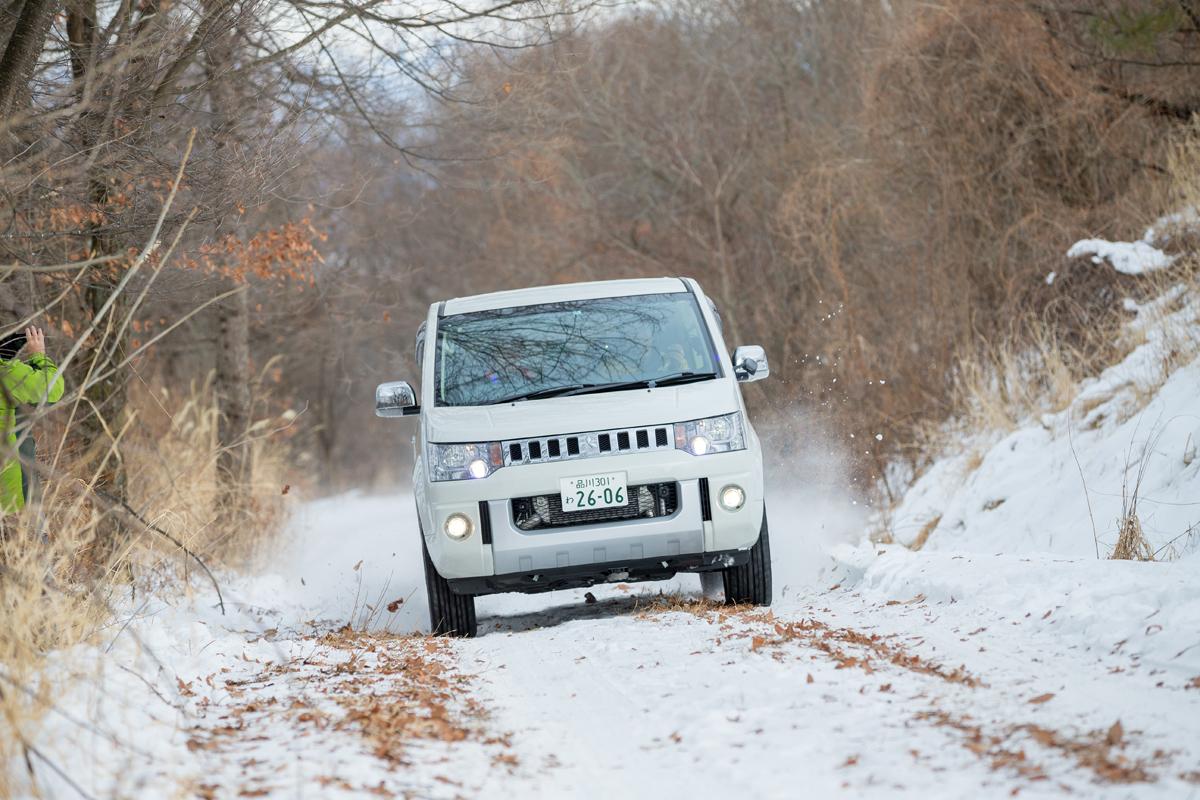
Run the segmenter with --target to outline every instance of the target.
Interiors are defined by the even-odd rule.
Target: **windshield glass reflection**
[[[574,301],[486,311],[445,317],[438,322],[436,404],[443,406],[481,405],[576,388],[650,380],[683,373],[702,375],[718,372],[718,363],[694,296],[687,292]]]

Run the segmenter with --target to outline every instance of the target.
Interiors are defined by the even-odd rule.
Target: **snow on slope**
[[[1127,307],[1136,315],[1127,334],[1144,340],[1118,364],[1082,384],[1069,409],[1040,417],[1004,435],[979,431],[960,449],[935,462],[908,490],[886,523],[896,539],[907,545],[926,537],[925,549],[995,553],[1047,553],[1076,557],[1105,557],[1112,551],[1125,502],[1137,487],[1139,517],[1150,544],[1162,557],[1194,555],[1200,547],[1200,363],[1196,356],[1200,338],[1200,301],[1181,287],[1144,306],[1127,300]]]

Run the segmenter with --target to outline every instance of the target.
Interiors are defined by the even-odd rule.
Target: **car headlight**
[[[676,447],[697,456],[745,449],[745,435],[740,412],[674,424],[674,430]]]
[[[429,473],[431,481],[447,481],[485,478],[503,465],[502,450],[499,442],[465,444],[432,444],[427,445]]]

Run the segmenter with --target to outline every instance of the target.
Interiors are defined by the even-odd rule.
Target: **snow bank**
[[[935,463],[909,488],[885,525],[905,545],[926,538],[926,549],[1018,554],[1042,552],[1074,557],[1106,557],[1112,550],[1125,504],[1136,488],[1139,517],[1148,540],[1161,558],[1188,557],[1200,550],[1200,404],[1200,360],[1196,360],[1196,345],[1200,340],[1200,303],[1180,287],[1152,304],[1127,303],[1137,314],[1127,334],[1142,342],[1123,361],[1082,384],[1073,403],[1065,411],[1033,419],[1010,433],[981,432]]]
[[[54,654],[50,665],[29,689],[35,692],[49,692],[53,706],[35,730],[24,732],[38,754],[32,758],[33,776],[20,764],[9,765],[16,797],[177,797],[180,785],[200,781],[187,746],[190,717],[183,686],[197,676],[218,673],[230,659],[244,656],[245,650],[232,651],[221,643],[245,641],[230,631],[255,629],[258,623],[231,607],[228,617],[211,608],[211,594],[184,600],[178,608],[151,597],[123,606],[107,630],[101,632],[95,644],[77,646]]]
[[[913,552],[897,545],[877,548],[838,548],[834,554],[842,574],[866,594],[884,600],[922,598],[933,606],[965,602],[1013,625],[1022,625],[1022,636],[1034,630],[1053,635],[1062,646],[1108,655],[1115,647],[1133,659],[1172,676],[1177,688],[1184,688],[1200,671],[1200,559],[1161,563],[1064,558],[1051,555],[981,555],[941,552]]]
[[[9,765],[10,774],[18,779],[15,797],[71,797],[80,795],[98,797],[178,797],[180,786],[203,784],[202,763],[189,748],[190,729],[195,725],[194,687],[211,675],[226,675],[232,666],[280,663],[294,657],[295,642],[273,636],[276,630],[318,630],[345,624],[403,632],[421,629],[427,622],[420,549],[410,496],[366,497],[351,493],[300,505],[286,532],[284,545],[259,576],[220,576],[227,610],[224,616],[214,606],[210,586],[197,581],[194,592],[177,598],[178,590],[125,602],[94,644],[82,645],[54,654],[49,667],[30,688],[34,693],[51,686],[54,706],[29,737],[38,754],[31,758],[36,773],[32,779],[23,764]]]

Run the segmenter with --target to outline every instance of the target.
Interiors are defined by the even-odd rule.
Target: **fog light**
[[[478,479],[487,477],[490,472],[490,468],[487,462],[482,459],[475,459],[470,462],[468,466],[468,473],[474,478]]]
[[[699,434],[691,439],[690,446],[690,450],[693,454],[698,456],[706,454],[710,448],[710,442],[708,438]]]
[[[723,488],[719,495],[719,502],[722,507],[729,511],[737,511],[744,505],[745,499],[745,493],[741,487],[734,485],[730,485]]]
[[[473,526],[470,518],[460,513],[455,513],[448,516],[444,525],[444,530],[447,536],[456,541],[460,541],[466,538],[471,534]]]

